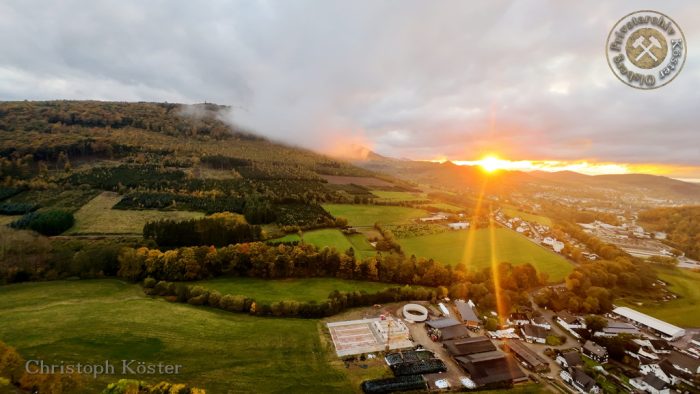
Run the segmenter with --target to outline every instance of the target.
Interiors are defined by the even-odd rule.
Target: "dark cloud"
[[[445,157],[470,159],[491,150],[516,159],[590,159],[603,161],[700,165],[700,117],[695,108],[700,100],[700,24],[700,6],[690,2],[637,2],[632,6],[624,2],[492,1],[482,3],[459,1],[278,1],[211,1],[203,3],[187,1],[52,2],[14,1],[0,3],[0,98],[5,100],[58,98],[190,102],[207,101],[233,105],[235,122],[274,138],[317,149],[333,149],[337,144],[362,143],[388,155],[419,158]],[[609,28],[624,14],[649,7],[671,15],[685,31],[689,56],[682,74],[670,85],[654,91],[638,91],[620,83],[607,67],[603,47]]]

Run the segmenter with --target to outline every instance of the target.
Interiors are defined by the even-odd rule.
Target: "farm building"
[[[543,372],[549,370],[549,363],[541,357],[535,352],[526,346],[521,341],[515,340],[506,340],[504,343],[504,350],[512,354],[523,363],[531,370],[537,372]]]
[[[438,329],[440,329],[461,324],[456,319],[452,318],[440,318],[442,319],[430,320],[425,322],[425,325],[431,328]]]
[[[548,334],[544,328],[530,324],[526,324],[522,326],[521,325],[520,329],[524,339],[528,342],[533,343],[537,343],[542,344],[546,343],[546,339]]]
[[[455,301],[455,306],[460,316],[460,318],[463,324],[470,328],[478,328],[480,321],[472,307],[469,303],[459,300]]]
[[[449,222],[448,227],[454,230],[465,229],[466,229],[469,227],[469,223],[467,222],[453,222],[455,223],[450,223]]]
[[[426,322],[426,329],[433,340],[438,340],[442,341],[466,338],[469,337],[469,332],[467,328],[456,320],[452,318],[445,318],[447,319],[442,319]]]
[[[496,346],[492,343],[490,339],[484,336],[480,336],[478,337],[474,337],[457,340],[447,341],[443,342],[443,346],[451,356],[455,357],[480,353],[491,352],[497,350]]]
[[[408,329],[403,322],[390,319],[383,319],[375,318],[373,319],[367,319],[326,323],[326,324],[339,357],[358,354],[375,352],[384,350],[387,343],[390,349],[400,349],[413,347],[413,343],[408,339]],[[386,342],[389,337],[389,324],[391,327],[391,332],[390,337],[392,341]]]
[[[499,352],[489,352],[468,356],[462,356],[455,359],[460,366],[470,375],[470,379],[480,388],[497,387],[502,387],[503,384],[523,382],[529,379],[522,371],[515,360],[509,355]]]
[[[551,326],[549,322],[542,316],[536,316],[531,319],[531,323],[536,326],[542,327],[546,330],[551,330]]]
[[[641,335],[640,331],[633,325],[628,323],[617,321],[608,321],[608,325],[601,330],[597,332],[593,335],[598,336],[611,337],[616,336],[622,334],[637,335]]]
[[[635,323],[635,324],[640,325],[660,334],[666,339],[675,340],[682,337],[687,333],[684,329],[658,319],[627,307],[617,307],[612,312],[616,314]]]
[[[511,313],[507,321],[509,325],[513,325],[520,326],[531,323],[530,322],[530,320],[525,313]]]

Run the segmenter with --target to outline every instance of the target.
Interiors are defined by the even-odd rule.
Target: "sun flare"
[[[486,156],[478,161],[478,165],[487,173],[492,173],[498,170],[502,169],[507,168],[508,164],[508,160],[503,160],[494,155]]]

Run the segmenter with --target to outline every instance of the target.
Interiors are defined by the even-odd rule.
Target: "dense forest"
[[[0,213],[7,215],[23,215],[51,208],[35,197],[41,194],[55,195],[62,191],[115,191],[124,197],[114,208],[121,209],[189,210],[210,213],[227,211],[243,214],[251,224],[274,223],[302,228],[313,228],[333,225],[335,219],[320,207],[321,202],[354,202],[361,198],[368,201],[375,197],[364,187],[357,185],[330,185],[323,175],[373,175],[368,171],[309,151],[272,142],[241,129],[230,122],[232,108],[210,104],[187,105],[164,103],[131,103],[80,101],[53,101],[49,102],[0,102]]]
[[[652,230],[666,232],[667,238],[664,242],[671,246],[684,252],[689,257],[695,259],[700,259],[700,206],[690,206],[688,207],[658,208],[644,211],[639,214],[639,222],[646,228]]]

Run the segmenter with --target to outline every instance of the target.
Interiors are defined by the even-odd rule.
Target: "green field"
[[[369,293],[377,292],[387,288],[401,286],[383,283],[347,280],[328,278],[314,278],[270,280],[253,278],[226,277],[202,281],[194,283],[205,288],[218,291],[223,294],[242,295],[252,298],[259,302],[270,303],[283,300],[291,300],[303,302],[308,301],[322,301],[328,298],[329,294],[335,290],[346,292],[363,290]]]
[[[303,233],[301,238],[297,233],[290,234],[271,240],[272,243],[283,242],[295,242],[302,241],[306,243],[312,244],[320,248],[327,247],[333,247],[340,252],[344,252],[352,247],[358,257],[363,258],[375,255],[375,250],[364,235],[359,233],[346,235],[341,231],[337,229],[321,229],[310,231]]]
[[[615,302],[618,304],[628,306],[634,309],[670,323],[685,327],[700,327],[700,285],[700,273],[683,269],[663,268],[657,268],[659,278],[668,284],[668,289],[680,297],[679,298],[668,302],[660,302],[640,300],[621,300]],[[641,306],[635,302],[643,302]]]
[[[420,209],[392,206],[359,205],[345,204],[324,204],[323,208],[336,217],[342,217],[348,219],[349,225],[354,226],[372,226],[377,222],[384,224],[402,224],[411,222],[414,219],[429,215],[426,211]]]
[[[378,197],[380,201],[418,201],[422,201],[427,199],[423,194],[398,191],[390,191],[374,190],[369,191]]]
[[[428,205],[428,206],[439,210],[450,211],[460,212],[465,210],[464,208],[456,205],[445,203],[433,203]]]
[[[110,209],[122,198],[114,193],[104,192],[91,200],[74,213],[76,223],[65,235],[90,234],[141,234],[146,222],[164,219],[182,220],[203,217],[203,213],[184,211],[131,210],[120,210]]]
[[[303,233],[302,238],[305,243],[312,244],[320,248],[327,247],[334,247],[337,251],[343,252],[353,246],[344,234],[339,229],[322,229],[318,230],[314,230]]]
[[[552,222],[550,218],[543,216],[528,213],[518,210],[513,207],[501,207],[503,213],[511,217],[518,217],[526,221],[536,223],[542,224],[548,226],[552,226]]]
[[[475,230],[474,235],[471,260],[467,262],[467,245],[469,230],[453,231],[448,232],[401,239],[399,241],[406,254],[421,257],[432,258],[443,263],[452,265],[461,262],[465,263],[469,268],[480,269],[491,266],[491,252],[490,233],[488,229]],[[559,281],[565,278],[572,270],[573,266],[564,258],[533,243],[525,237],[510,230],[502,228],[494,228],[495,240],[496,262],[509,262],[513,264],[530,263],[539,271],[547,272],[551,281]]]
[[[182,365],[181,374],[174,376],[134,376],[152,383],[164,380],[190,383],[207,389],[209,393],[246,392],[273,393],[307,392],[312,393],[346,393],[358,390],[350,384],[345,370],[331,366],[337,360],[328,344],[320,342],[318,320],[263,318],[168,302],[160,298],[145,297],[140,287],[115,280],[93,280],[89,281],[62,281],[0,286],[0,339],[14,347],[27,359],[40,359],[48,363],[103,363],[108,360],[119,367],[121,360],[174,363]],[[108,383],[126,377],[118,375],[85,379],[84,392],[99,392]]]

